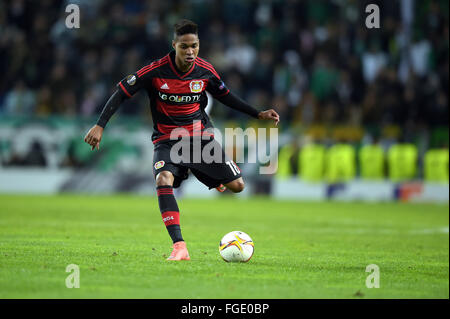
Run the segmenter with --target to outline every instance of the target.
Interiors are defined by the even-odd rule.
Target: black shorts
[[[153,160],[153,173],[155,177],[162,171],[169,171],[175,176],[173,187],[175,188],[179,187],[182,181],[188,178],[189,170],[201,182],[211,189],[230,182],[242,176],[239,168],[225,153],[222,147],[215,139],[205,140],[198,138],[191,138],[187,141],[183,140],[175,141],[171,140],[167,141],[162,141],[155,145]]]

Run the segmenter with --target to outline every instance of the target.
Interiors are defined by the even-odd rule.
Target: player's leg
[[[233,177],[233,173],[228,172],[228,165],[214,164],[192,164],[190,168],[192,173],[199,181],[205,185],[210,189],[226,186],[231,192],[238,193],[243,191],[245,185],[242,177],[239,171],[238,175]]]
[[[153,172],[156,182],[157,193],[159,206],[163,221],[173,242],[173,250],[168,260],[190,260],[189,255],[181,233],[179,213],[179,209],[172,189],[180,186],[181,181],[187,178],[187,168],[172,163],[170,156],[171,144],[169,143],[160,143],[155,146],[153,160]]]
[[[161,171],[156,177],[156,187],[158,199],[159,206],[163,221],[168,231],[173,243],[183,240],[179,223],[179,209],[175,198],[173,192],[173,186],[174,178],[173,174],[169,171]]]
[[[173,242],[173,251],[167,260],[190,260],[189,254],[182,236],[181,232],[178,206],[175,198],[173,192],[174,175],[169,171],[162,171],[156,175],[156,186],[160,211],[161,212],[163,221]]]
[[[191,171],[198,180],[210,188],[210,189],[215,188],[219,191],[224,191],[225,187],[236,193],[243,191],[245,185],[239,168],[234,161],[227,157],[223,149],[219,143],[213,139],[209,141],[202,141],[202,161],[199,163],[191,163],[189,166]],[[212,160],[203,158],[204,154],[205,153],[215,157]],[[208,152],[204,152],[204,148],[208,145]],[[211,155],[210,151],[217,152],[213,155]]]

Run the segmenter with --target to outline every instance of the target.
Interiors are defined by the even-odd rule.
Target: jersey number
[[[226,163],[230,168],[232,171],[234,175],[235,176],[240,173],[240,169],[237,166],[233,161],[227,161]]]

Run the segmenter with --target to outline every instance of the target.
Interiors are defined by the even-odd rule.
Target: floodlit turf
[[[171,250],[171,242],[160,216],[156,198],[140,196],[4,196],[0,197],[0,298],[358,298],[449,298],[449,205],[385,203],[293,202],[258,198],[248,200],[226,195],[217,200],[179,199],[182,229],[191,257],[189,262],[169,262],[165,260]],[[224,263],[218,253],[218,242],[224,234],[233,230],[248,232],[255,242],[255,254],[247,264]],[[80,288],[67,289],[65,285],[68,264],[77,264],[80,268]],[[366,288],[366,266],[370,264],[377,264],[380,270],[380,288]]]

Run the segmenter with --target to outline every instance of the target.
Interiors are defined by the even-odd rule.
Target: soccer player
[[[121,80],[117,85],[117,89],[107,102],[96,124],[87,133],[84,140],[92,149],[99,148],[104,128],[111,117],[125,99],[130,98],[141,89],[145,89],[149,95],[151,112],[154,124],[152,138],[154,146],[153,173],[155,177],[159,206],[163,221],[173,242],[173,250],[168,260],[191,260],[181,232],[178,206],[172,189],[179,187],[182,181],[187,178],[189,169],[197,179],[211,189],[215,188],[222,192],[226,188],[235,193],[243,191],[244,183],[239,169],[234,162],[230,160],[212,135],[205,140],[212,125],[205,109],[207,102],[206,90],[215,98],[224,104],[258,119],[279,122],[279,115],[272,109],[260,112],[231,93],[211,64],[198,56],[200,44],[197,25],[192,21],[183,19],[174,25],[174,38],[172,42],[173,51]],[[183,154],[183,161],[176,161],[171,158],[171,148],[180,140],[171,138],[172,131],[178,128],[185,129],[191,147],[195,138],[201,139],[201,150],[211,142],[214,150],[219,150],[220,161],[192,161],[193,154],[192,149],[187,159]]]

